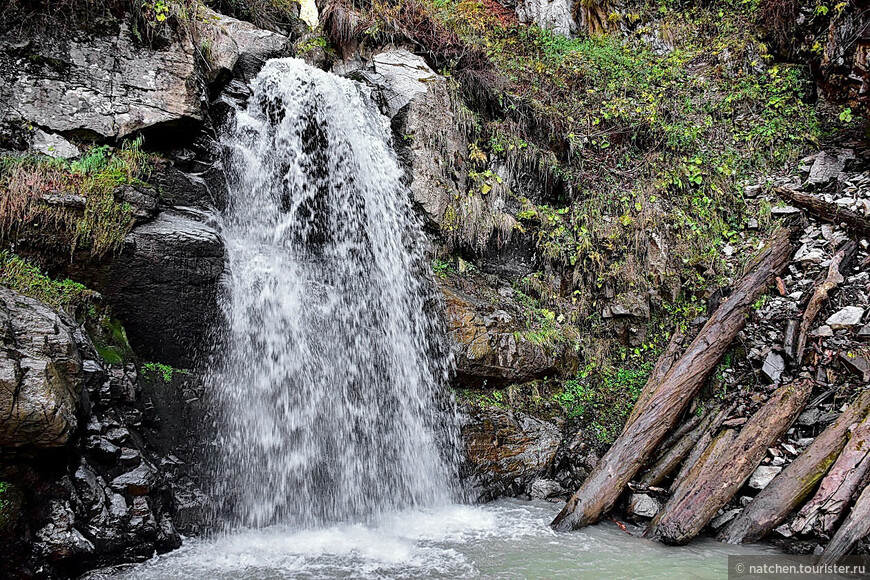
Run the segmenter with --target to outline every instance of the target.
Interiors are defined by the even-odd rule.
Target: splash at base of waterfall
[[[567,534],[553,532],[547,525],[561,506],[541,501],[502,500],[482,506],[453,506],[436,510],[416,510],[385,516],[370,525],[338,525],[316,530],[296,530],[274,527],[231,534],[212,541],[194,541],[174,553],[155,559],[114,580],[156,580],[166,578],[196,580],[362,579],[462,579],[466,578],[543,580],[588,578],[699,579],[727,578],[727,555],[777,553],[772,548],[761,546],[729,546],[710,539],[698,539],[685,547],[670,547],[640,538],[641,528],[629,528],[636,536],[630,536],[610,522]]]

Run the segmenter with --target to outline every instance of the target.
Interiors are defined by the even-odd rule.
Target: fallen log
[[[754,542],[761,539],[777,526],[809,496],[840,454],[849,438],[849,427],[864,420],[870,413],[870,390],[866,390],[857,397],[835,421],[828,426],[797,458],[775,477],[735,519],[720,533],[719,540],[732,544]]]
[[[848,443],[823,480],[816,494],[801,510],[796,518],[791,524],[792,529],[799,533],[808,534],[812,532],[829,537],[834,531],[835,527],[856,495],[870,470],[870,418],[866,418],[853,432]]]
[[[627,484],[647,461],[654,450],[679,419],[687,406],[719,362],[736,335],[745,326],[745,315],[751,305],[766,289],[772,280],[784,270],[791,255],[791,229],[785,228],[776,233],[745,276],[740,281],[729,298],[717,309],[682,355],[665,375],[658,386],[652,389],[649,398],[623,430],[619,437],[551,524],[556,530],[565,531],[582,527],[597,522],[605,512],[611,509]]]
[[[851,230],[863,236],[870,236],[870,219],[850,210],[841,207],[835,204],[827,202],[815,196],[782,187],[778,187],[773,190],[782,198],[788,201],[821,219],[837,225],[844,224]]]
[[[655,390],[670,370],[678,358],[682,343],[685,336],[679,329],[675,329],[664,352],[659,357],[633,408],[632,412],[626,422],[626,427],[636,419],[639,414],[640,410],[644,408]]]
[[[698,441],[708,430],[719,410],[714,408],[707,411],[700,423],[692,430],[682,436],[677,443],[670,447],[657,463],[641,478],[641,485],[649,487],[658,485],[678,467],[688,455]]]
[[[827,565],[835,563],[838,558],[849,553],[857,542],[862,538],[870,534],[870,486],[867,486],[856,501],[846,520],[840,527],[821,555],[818,562],[819,565]]]
[[[669,452],[672,448],[683,440],[685,436],[696,429],[706,415],[702,416],[692,413],[681,425],[670,434],[666,438],[659,446],[655,455],[655,461],[657,462]]]
[[[725,420],[733,410],[733,404],[731,407],[722,409],[718,411],[705,433],[703,433],[683,462],[679,472],[674,478],[669,490],[672,494],[682,483],[706,451],[714,441],[714,438]]]
[[[809,329],[828,297],[829,293],[844,280],[845,265],[849,263],[857,251],[857,244],[853,242],[848,242],[833,256],[826,278],[816,286],[802,316],[794,357],[794,360],[798,362],[802,361]]]
[[[758,466],[765,455],[769,446],[775,443],[789,427],[808,401],[814,384],[812,380],[802,379],[779,388],[774,394],[745,424],[739,433],[727,447],[719,447],[715,453],[707,453],[705,458],[697,465],[647,528],[645,535],[667,544],[682,545],[694,538],[715,515],[720,508],[724,507]]]

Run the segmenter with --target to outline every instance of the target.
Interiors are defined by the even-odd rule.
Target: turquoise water
[[[324,579],[338,578],[373,579],[483,578],[487,579],[654,578],[727,578],[727,555],[776,553],[772,548],[761,546],[732,546],[702,538],[685,547],[669,547],[639,537],[641,529],[629,529],[631,536],[609,521],[574,533],[554,533],[547,525],[561,506],[541,501],[502,500],[481,506],[451,505],[437,509],[407,510],[384,518],[372,525],[348,524],[303,531],[281,526],[244,531],[209,540],[188,540],[183,548],[131,569],[112,574],[104,573],[90,577],[123,580],[231,580]]]

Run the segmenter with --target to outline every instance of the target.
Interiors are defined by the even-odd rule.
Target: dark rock
[[[150,188],[139,186],[125,185],[118,188],[114,193],[115,199],[120,202],[124,202],[130,204],[133,209],[133,215],[137,223],[143,223],[155,217],[158,211],[158,197],[156,191]]]
[[[865,354],[856,352],[840,352],[839,359],[842,365],[848,370],[859,377],[863,383],[870,383],[870,360]]]
[[[147,495],[157,483],[157,474],[154,468],[147,463],[142,462],[138,467],[113,479],[110,483],[111,488],[117,492],[137,496]]]
[[[769,352],[765,359],[762,368],[762,372],[770,383],[774,384],[778,384],[782,375],[786,368],[786,364],[784,358],[776,352]]]
[[[0,287],[0,396],[0,447],[7,449],[44,449],[65,445],[78,424],[76,416],[81,388],[82,362],[74,339],[75,323],[65,315],[57,313],[41,302],[24,296],[4,287]]]
[[[111,284],[106,294],[126,328],[130,342],[136,351],[147,359],[160,361],[179,367],[190,366],[198,351],[205,347],[207,333],[217,314],[218,279],[224,268],[224,251],[221,239],[212,227],[179,212],[163,212],[154,220],[136,228],[128,235],[122,252],[113,266]]]
[[[524,493],[527,486],[533,481],[541,477],[551,467],[561,440],[560,430],[554,425],[523,414],[491,408],[471,411],[462,431],[473,478],[481,498],[488,499],[511,493]]]

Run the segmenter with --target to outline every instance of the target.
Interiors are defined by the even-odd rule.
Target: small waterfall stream
[[[269,61],[252,84],[252,97],[224,134],[230,191],[222,226],[228,253],[229,285],[224,305],[228,328],[220,360],[209,381],[219,406],[216,501],[224,503],[231,524],[259,527],[281,522],[306,527],[336,522],[364,520],[385,511],[447,503],[452,499],[456,428],[441,390],[449,370],[442,334],[432,310],[433,289],[428,285],[421,227],[413,211],[390,139],[389,121],[376,110],[362,85],[310,67],[295,58]]]

